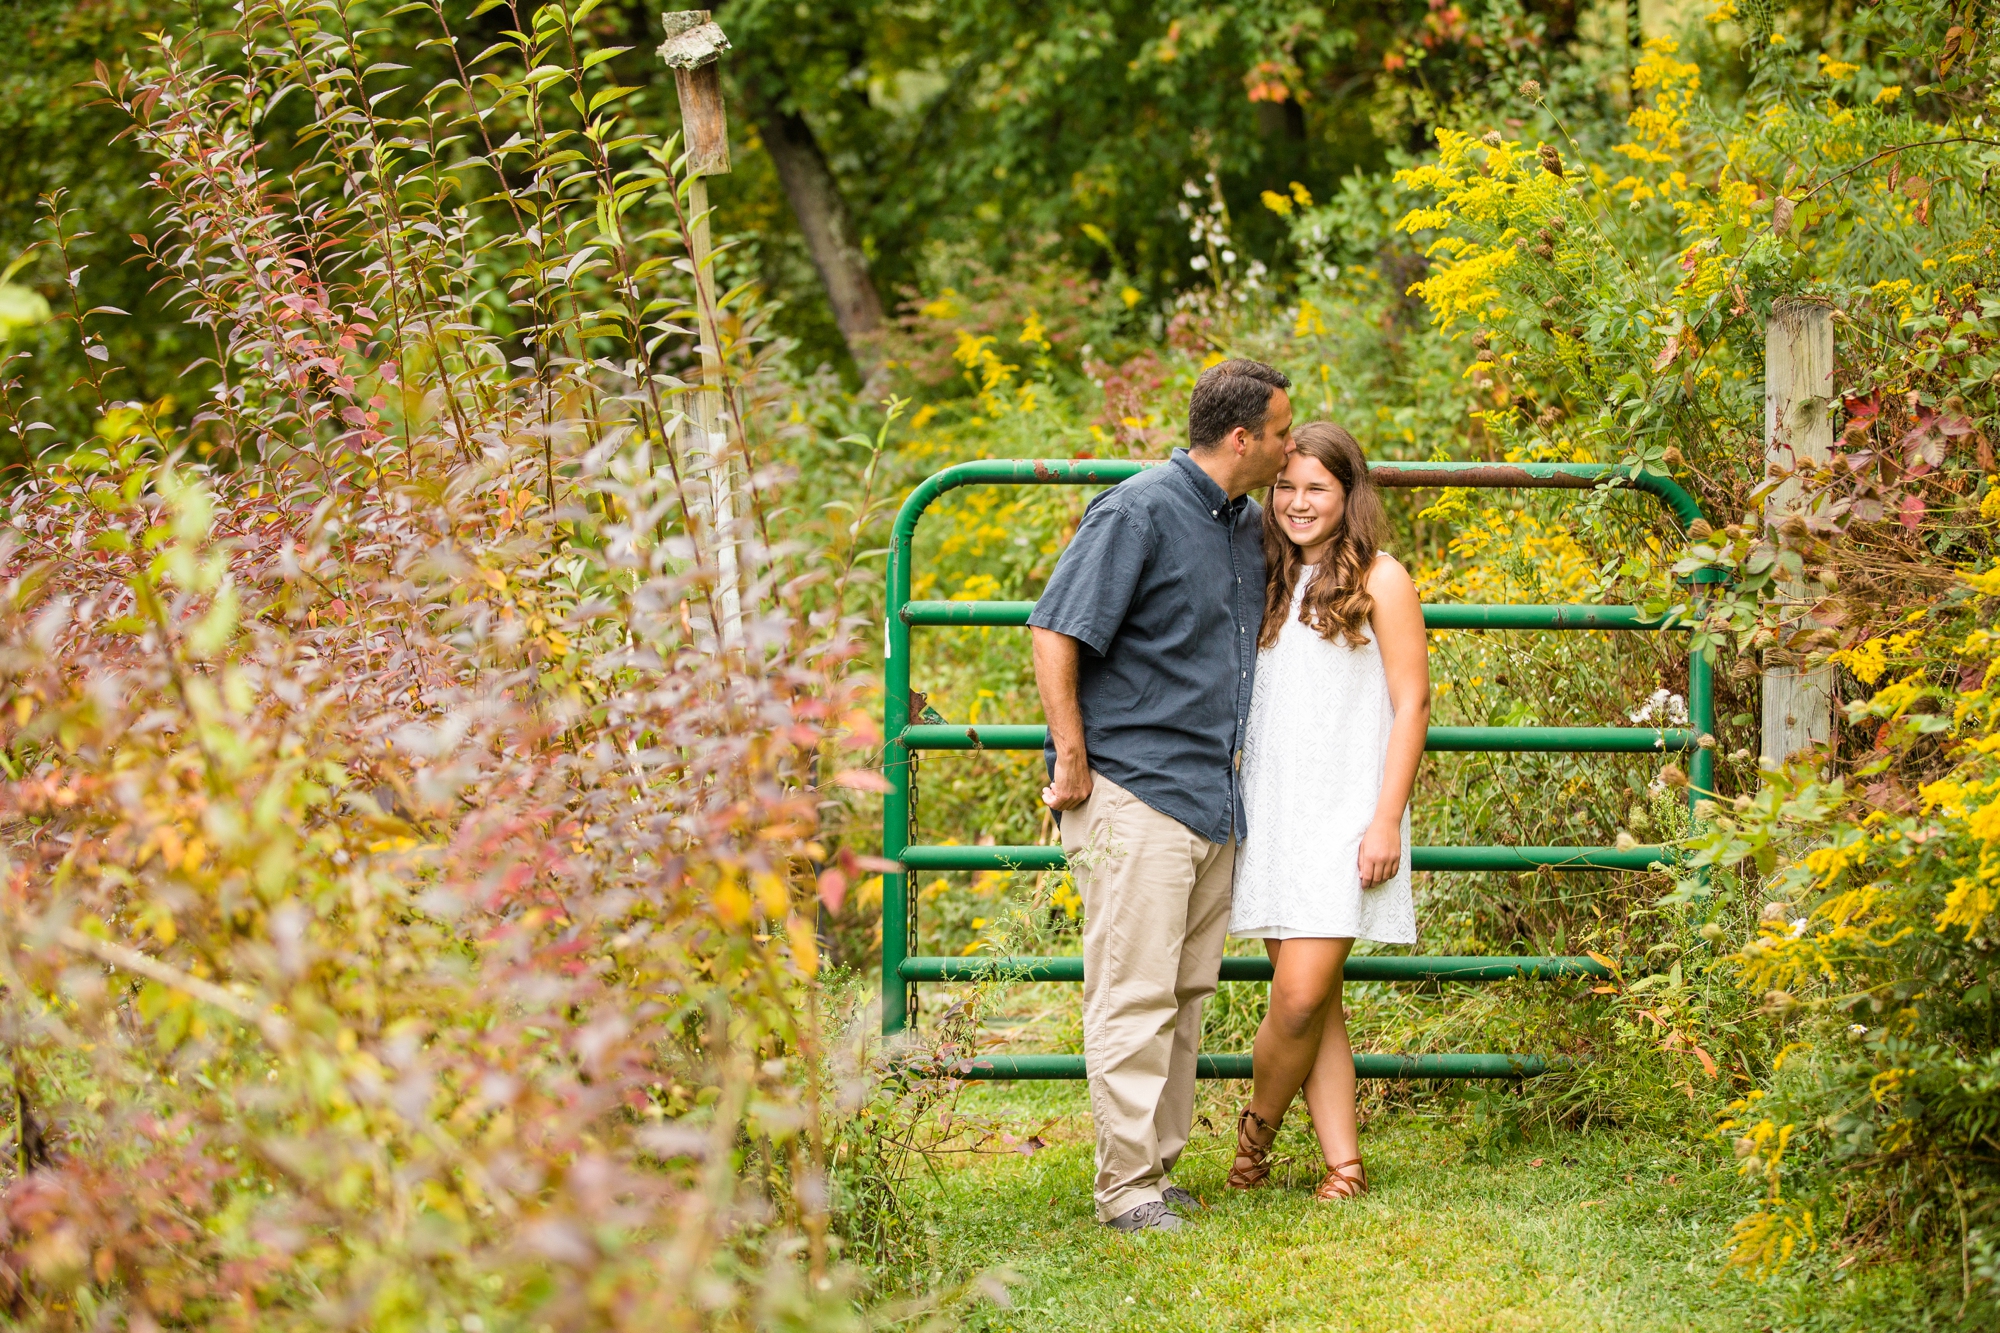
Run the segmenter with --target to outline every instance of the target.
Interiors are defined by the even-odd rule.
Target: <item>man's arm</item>
[[[1056,755],[1051,783],[1043,789],[1042,798],[1047,807],[1060,811],[1077,807],[1090,795],[1092,784],[1077,690],[1081,642],[1070,636],[1039,627],[1031,628],[1033,662],[1040,696]]]

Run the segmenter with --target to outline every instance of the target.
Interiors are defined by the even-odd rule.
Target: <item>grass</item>
[[[1279,1145],[1295,1154],[1278,1187],[1234,1198],[1223,1190],[1228,1139],[1200,1128],[1175,1177],[1211,1205],[1190,1229],[1173,1236],[1126,1237],[1094,1224],[1089,1192],[1092,1167],[1087,1104],[1080,1084],[976,1086],[963,1109],[1040,1127],[1049,1146],[1030,1157],[1011,1152],[956,1159],[919,1183],[916,1199],[931,1222],[929,1287],[999,1268],[1012,1273],[1011,1307],[980,1306],[966,1325],[983,1333],[1112,1330],[1562,1330],[1902,1330],[1956,1325],[1931,1315],[1924,1273],[1908,1263],[1841,1263],[1820,1256],[1761,1287],[1721,1272],[1722,1245],[1744,1199],[1731,1162],[1720,1151],[1676,1139],[1609,1132],[1532,1134],[1488,1160],[1468,1161],[1463,1129],[1447,1120],[1404,1111],[1377,1117],[1363,1133],[1374,1191],[1354,1204],[1319,1206],[1308,1195],[1319,1176],[1297,1112]],[[1220,1085],[1203,1097],[1210,1124],[1227,1125],[1236,1085]]]

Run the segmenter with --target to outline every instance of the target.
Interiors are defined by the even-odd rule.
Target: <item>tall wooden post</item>
[[[717,541],[718,601],[726,648],[741,643],[741,578],[737,526],[742,511],[739,469],[729,450],[724,411],[724,384],[714,280],[706,176],[730,172],[726,116],[716,59],[731,46],[706,9],[662,14],[665,39],[657,54],[675,73],[687,160],[691,262],[694,266],[702,369],[688,423],[690,469],[707,476]]]
[[[1774,309],[1766,328],[1766,473],[1790,471],[1802,464],[1826,462],[1832,451],[1833,339],[1832,311],[1825,303],[1782,299]],[[1767,665],[1762,676],[1762,759],[1779,764],[1799,751],[1827,741],[1832,735],[1833,668],[1808,668],[1776,663]],[[1766,529],[1775,530],[1790,514],[1803,512],[1802,485],[1796,477],[1781,481],[1764,503]],[[1806,589],[1794,580],[1782,586],[1786,625],[1795,625],[1805,612]]]

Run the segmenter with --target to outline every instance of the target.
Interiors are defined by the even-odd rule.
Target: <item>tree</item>
[[[1573,4],[1461,6],[1241,4],[1187,12],[1158,0],[1044,0],[1023,4],[979,0],[935,9],[874,0],[808,7],[782,0],[732,0],[716,13],[733,40],[728,73],[768,153],[846,344],[875,323],[881,294],[941,280],[938,263],[1005,269],[1028,255],[1049,255],[1154,293],[1170,293],[1204,278],[1191,264],[1205,249],[1179,211],[1187,181],[1227,204],[1236,251],[1279,270],[1286,264],[1283,221],[1259,204],[1265,190],[1289,196],[1294,180],[1316,196],[1408,139],[1424,145],[1432,118],[1488,84],[1510,87],[1575,30]],[[745,181],[723,204],[723,222],[769,214]]]
[[[765,95],[754,102],[754,121],[798,222],[844,342],[865,377],[872,376],[880,361],[872,339],[883,323],[883,309],[865,253],[857,241],[851,211],[805,116]]]

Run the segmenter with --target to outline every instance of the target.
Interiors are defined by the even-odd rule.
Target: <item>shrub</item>
[[[0,977],[19,1169],[0,1194],[0,1297],[24,1325],[55,1328],[233,1321],[270,1327],[664,1328],[853,1325],[852,1281],[830,1224],[829,1148],[855,1068],[825,1042],[815,987],[819,904],[837,907],[861,864],[824,842],[823,803],[869,726],[857,711],[837,584],[763,545],[755,503],[777,482],[750,457],[760,399],[755,311],[720,302],[728,449],[690,452],[680,406],[694,389],[662,368],[693,343],[686,184],[674,151],[621,125],[570,8],[542,5],[510,39],[518,72],[399,91],[356,63],[356,9],[283,3],[245,7],[224,69],[171,42],[107,86],[156,163],[161,224],[150,253],[189,319],[211,336],[218,392],[181,428],[168,405],[100,402],[97,438],[53,445],[9,498],[0,541],[0,765],[5,765]],[[312,101],[311,160],[279,184],[248,127],[288,96]],[[501,104],[538,133],[493,143],[484,117]],[[496,193],[458,203],[459,176],[485,171]]]

